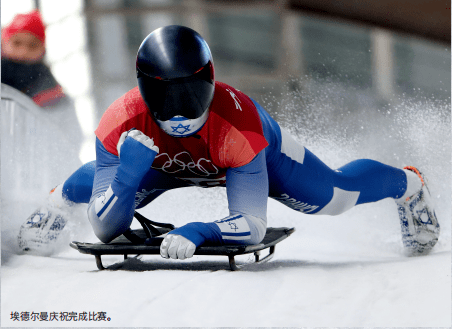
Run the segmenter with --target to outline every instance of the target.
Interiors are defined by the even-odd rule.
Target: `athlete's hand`
[[[160,249],[160,253],[163,258],[181,259],[181,260],[192,257],[196,249],[196,245],[192,242],[186,238],[180,235],[172,234],[168,234],[164,239],[161,244]]]
[[[138,184],[151,167],[154,160],[160,149],[154,144],[153,140],[137,129],[122,133],[117,145],[118,154],[120,158],[120,165],[118,168],[118,174],[125,174],[124,180],[134,184]]]
[[[155,145],[154,144],[153,139],[150,138],[144,134],[140,131],[135,129],[132,130],[123,132],[121,135],[117,145],[118,156],[120,157],[121,148],[124,143],[126,139],[126,137],[130,137],[139,142],[148,148],[156,152],[157,153],[159,153],[159,148]]]

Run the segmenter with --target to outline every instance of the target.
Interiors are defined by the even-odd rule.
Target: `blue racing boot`
[[[408,197],[395,200],[398,207],[398,211],[401,223],[402,235],[402,242],[407,251],[412,254],[417,254],[428,253],[434,247],[438,240],[440,228],[433,206],[430,193],[423,175],[419,170],[414,167],[408,166],[403,169],[413,171],[418,176],[422,183],[422,187],[419,191]]]

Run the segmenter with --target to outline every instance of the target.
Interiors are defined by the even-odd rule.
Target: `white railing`
[[[66,179],[81,165],[78,155],[82,138],[78,122],[70,101],[65,101],[62,105],[51,108],[42,108],[38,106],[28,97],[22,93],[2,83],[1,90],[1,196],[3,201],[38,193],[47,193],[52,188]]]

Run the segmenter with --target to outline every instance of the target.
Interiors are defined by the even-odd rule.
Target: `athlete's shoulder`
[[[264,136],[262,125],[257,109],[252,100],[246,95],[240,91],[224,83],[216,82],[214,99],[211,104],[209,118],[210,124],[217,137],[217,143],[216,147],[219,164],[223,167],[236,167],[244,165],[250,162],[261,150],[265,148],[268,144]]]
[[[239,111],[243,112],[244,109],[252,112],[256,110],[254,104],[250,98],[245,94],[237,89],[225,83],[220,82],[216,81],[215,84],[215,91],[213,100],[211,106],[224,108],[231,109],[235,109]],[[234,117],[233,112],[226,111],[222,111],[222,114],[225,115],[231,114],[231,117]]]
[[[103,115],[95,132],[96,135],[103,144],[106,149],[113,154],[117,155],[116,145],[122,132],[127,131],[134,128],[144,132],[151,123],[151,119],[149,115],[147,107],[140,94],[138,87],[135,87],[113,102],[107,109]]]
[[[222,82],[216,82],[214,98],[210,107],[210,110],[213,115],[220,117],[241,131],[254,131],[258,133],[262,133],[262,126],[258,112],[254,103],[246,94]]]

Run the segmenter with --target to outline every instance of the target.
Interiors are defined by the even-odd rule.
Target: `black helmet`
[[[214,90],[214,70],[211,52],[205,40],[195,31],[186,27],[173,25],[156,29],[146,37],[139,48],[137,56],[136,67],[139,90],[155,121],[165,132],[173,136],[188,136],[193,134],[203,126],[208,116],[208,109],[213,98]]]

